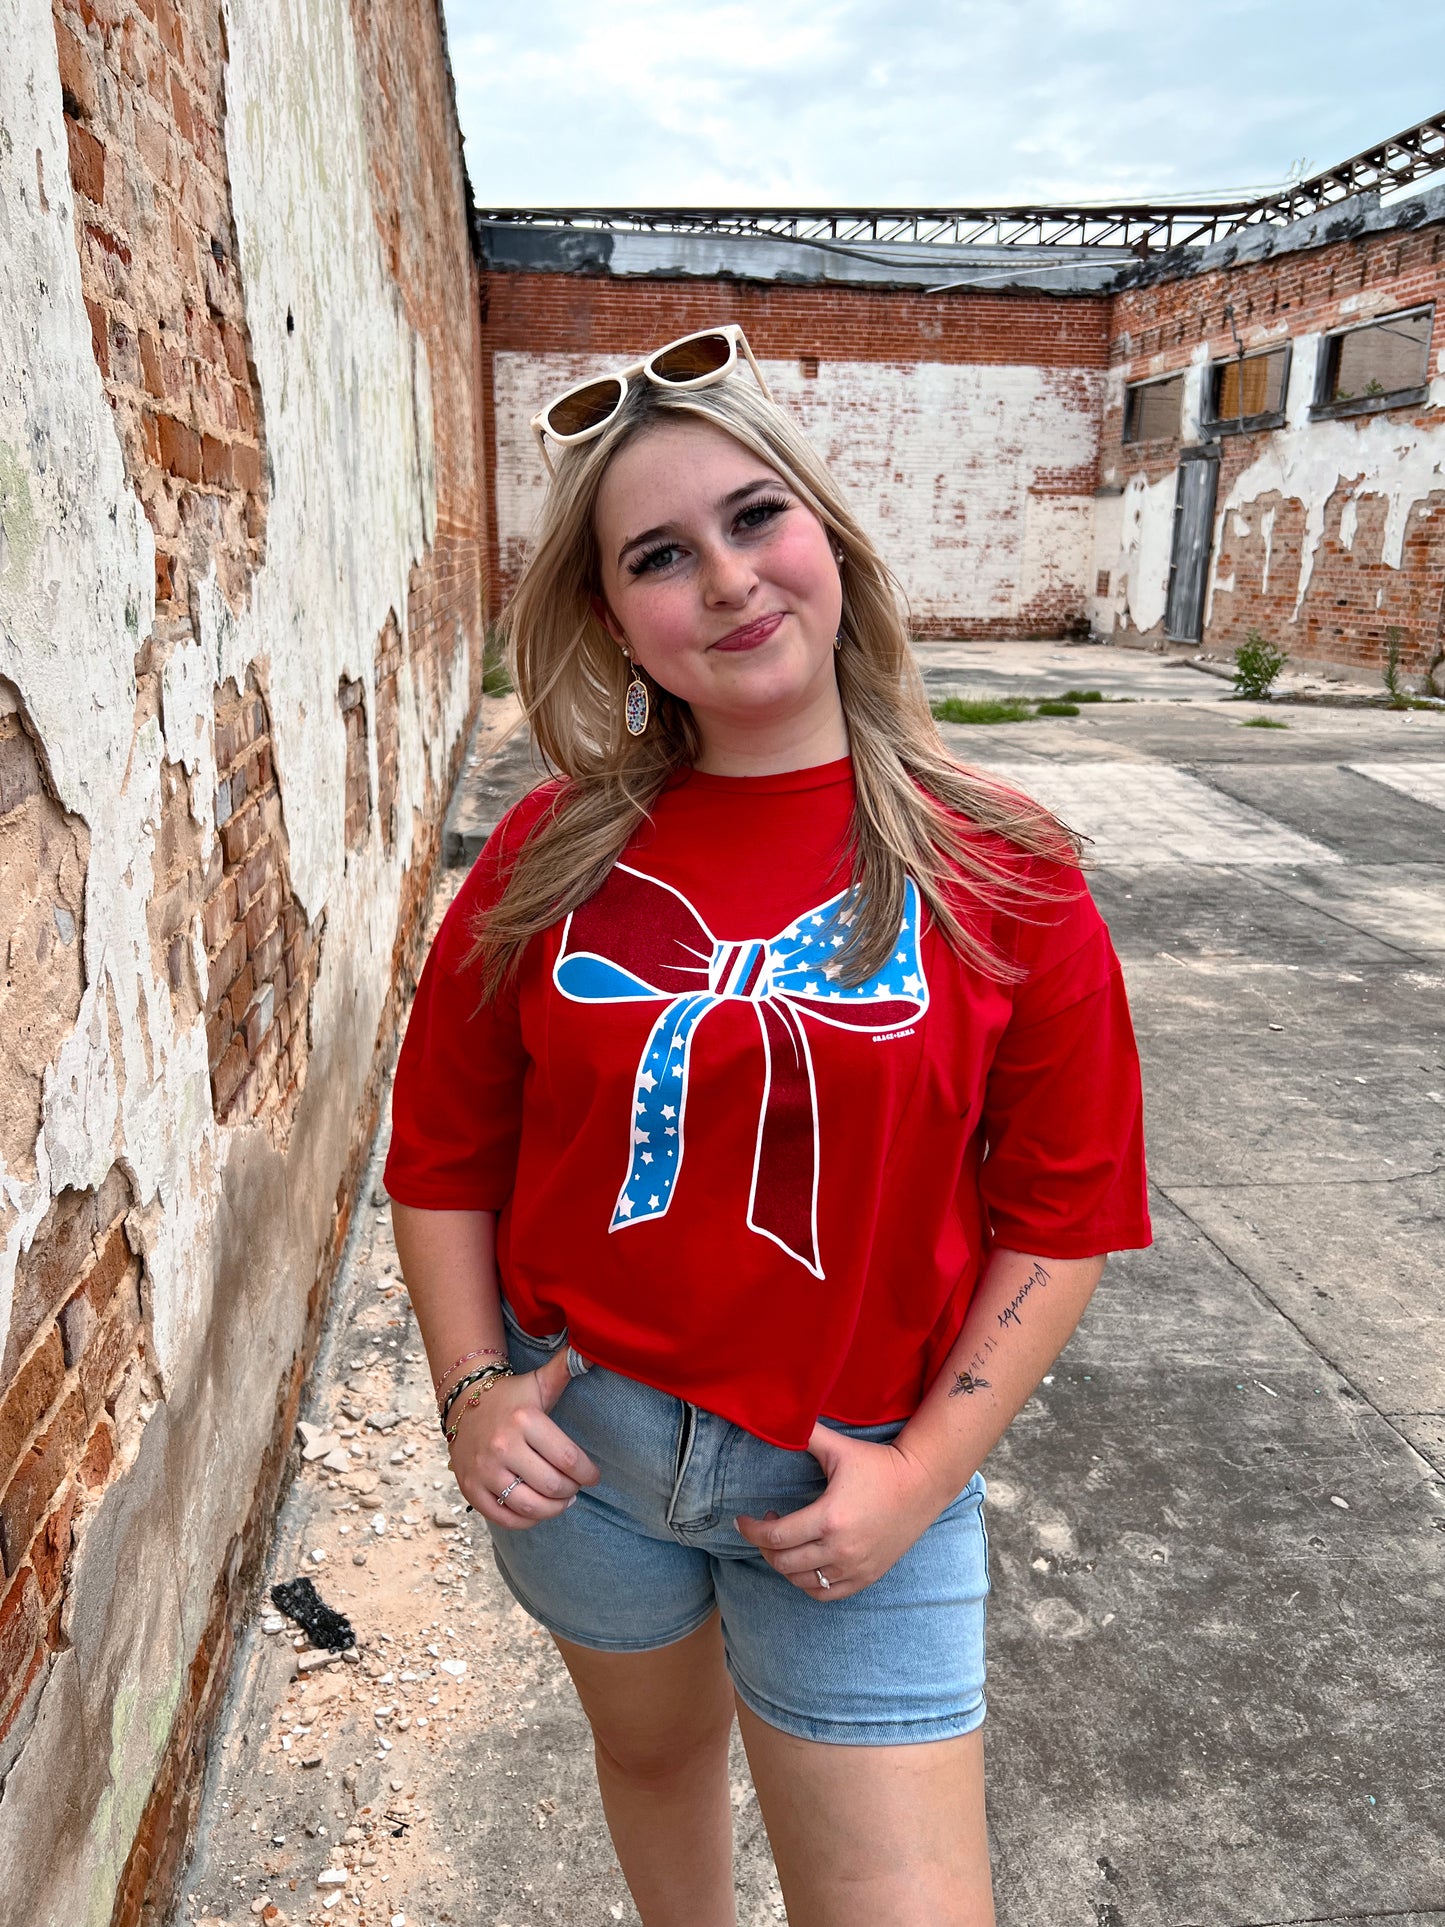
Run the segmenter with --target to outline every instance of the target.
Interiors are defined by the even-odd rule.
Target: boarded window
[[[1289,362],[1288,348],[1281,347],[1267,352],[1216,362],[1211,370],[1209,419],[1214,422],[1227,423],[1281,415],[1284,408]]]
[[[1130,385],[1126,391],[1124,442],[1129,443],[1174,438],[1178,435],[1182,410],[1183,374],[1156,381]]]
[[[1369,401],[1422,389],[1428,380],[1428,355],[1434,311],[1426,310],[1392,317],[1327,338],[1319,402],[1325,406]]]

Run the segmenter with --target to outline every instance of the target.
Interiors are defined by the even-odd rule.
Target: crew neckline
[[[690,769],[682,775],[682,786],[729,794],[759,794],[793,792],[824,788],[849,781],[852,775],[852,755],[846,754],[840,758],[824,763],[793,770],[753,776],[728,776]]]

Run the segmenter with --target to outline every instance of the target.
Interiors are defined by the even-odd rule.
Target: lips
[[[773,634],[784,618],[785,612],[774,612],[728,634],[712,645],[713,650],[738,651],[754,648],[767,640]]]

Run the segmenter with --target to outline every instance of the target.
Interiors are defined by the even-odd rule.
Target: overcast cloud
[[[871,0],[506,0],[444,0],[469,170],[480,205],[913,205],[1209,193],[1284,180],[1295,162],[1321,169],[1445,106],[1445,8],[1436,0],[1287,0],[1196,0],[920,0],[902,7]]]

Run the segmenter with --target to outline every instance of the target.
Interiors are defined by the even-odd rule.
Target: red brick
[[[260,491],[262,479],[259,450],[247,443],[232,444],[231,455],[234,486],[253,493]]]
[[[66,1366],[59,1330],[52,1327],[21,1369],[0,1403],[0,1480],[7,1478],[55,1400],[64,1382]]]
[[[108,318],[104,309],[99,302],[87,297],[85,303],[91,330],[93,353],[102,376],[108,376],[110,372]]]
[[[265,823],[264,816],[258,804],[253,803],[250,807],[231,816],[221,828],[221,838],[227,864],[231,866],[239,866],[264,833]],[[255,886],[247,886],[244,870],[237,878],[238,906],[249,902]]]
[[[72,1545],[72,1526],[79,1493],[76,1484],[72,1481],[43,1521],[31,1547],[30,1562],[43,1603],[48,1607],[61,1592]]]
[[[43,1667],[46,1659],[47,1642],[43,1631],[22,1671],[14,1680],[13,1687],[0,1676],[0,1708],[4,1705],[3,1695],[11,1693],[8,1709],[0,1710],[0,1745],[6,1740],[24,1708],[32,1687]]]
[[[235,928],[221,950],[210,961],[209,985],[207,1000],[208,1014],[214,1012],[228,992],[245,961],[246,949],[244,931]]]
[[[91,1242],[96,1226],[96,1194],[66,1189],[52,1205],[30,1247],[18,1260],[10,1317],[9,1334],[0,1373],[8,1378],[43,1327],[55,1316],[91,1258]]]
[[[81,1359],[78,1373],[87,1421],[93,1423],[109,1397],[124,1367],[136,1352],[141,1326],[141,1311],[138,1291],[139,1271],[138,1266],[128,1280],[126,1289],[116,1295],[96,1322]]]
[[[202,436],[202,477],[206,485],[229,488],[233,481],[231,445],[209,434]]]
[[[84,117],[89,118],[98,111],[93,65],[88,50],[65,23],[57,18],[55,26],[59,73],[63,90],[72,96]]]
[[[106,157],[103,145],[90,130],[77,121],[67,117],[66,124],[71,178],[77,192],[85,195],[98,205],[104,206]]]
[[[249,1066],[249,1062],[243,1037],[234,1035],[212,1078],[215,1105],[218,1115],[225,1113]]]
[[[237,908],[234,879],[227,876],[220,889],[205,903],[202,912],[203,939],[208,953],[214,953],[224,941],[234,926]]]
[[[33,1573],[27,1568],[13,1578],[0,1603],[0,1708],[13,1703],[12,1689],[19,1698],[33,1673],[29,1664],[42,1638],[44,1623],[44,1605]]]
[[[249,909],[264,891],[268,882],[274,880],[277,858],[276,846],[269,841],[256,841],[245,862],[236,875],[238,906],[245,910]],[[253,809],[254,820],[259,824],[264,824],[264,817],[260,809]],[[272,919],[269,915],[261,928],[265,928]]]
[[[73,1368],[80,1361],[90,1343],[97,1319],[104,1315],[112,1300],[125,1290],[134,1298],[137,1261],[121,1224],[116,1223],[104,1237],[94,1263],[88,1268],[77,1289],[62,1310],[59,1322],[64,1343],[66,1365]]]
[[[76,1471],[76,1483],[85,1491],[93,1493],[103,1488],[109,1478],[115,1458],[115,1434],[113,1422],[108,1416],[98,1420],[86,1444],[85,1450]]]
[[[168,471],[179,478],[198,484],[202,476],[200,438],[194,430],[171,415],[159,414],[158,419],[161,462]]]
[[[143,385],[148,393],[158,399],[165,399],[167,391],[159,356],[154,339],[150,332],[142,328],[138,332],[138,342],[142,373]]]
[[[78,1384],[72,1388],[30,1450],[23,1455],[0,1501],[0,1551],[7,1573],[17,1569],[36,1526],[63,1481],[79,1459],[86,1434],[84,1403]]]
[[[207,1028],[208,1068],[213,1073],[232,1035],[234,1027],[229,999],[223,999],[218,1009],[207,1018]]]
[[[255,947],[250,960],[258,982],[273,977],[283,957],[284,934],[279,927],[272,926]]]
[[[254,958],[248,955],[246,962],[238,973],[232,988],[230,1000],[238,1028],[244,1028],[244,1014],[248,1011],[255,994],[256,978]]]
[[[154,9],[153,18],[163,44],[168,52],[178,61],[183,61],[185,53],[185,41],[181,22],[170,0],[153,0]]]

